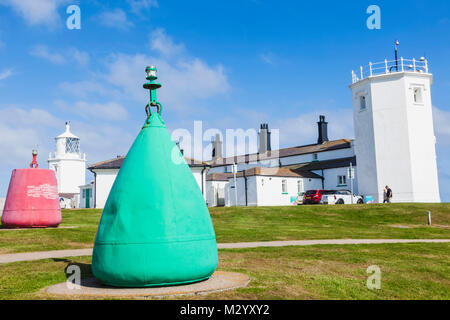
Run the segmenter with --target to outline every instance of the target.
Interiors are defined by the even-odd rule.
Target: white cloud
[[[269,122],[269,127],[280,129],[280,146],[296,146],[314,143],[317,143],[318,136],[317,123],[319,119],[319,115],[325,115],[328,126],[328,136],[330,140],[341,139],[352,139],[354,138],[352,109],[327,110],[326,109],[309,113],[305,113],[297,117],[293,117],[282,119],[275,121],[273,125]]]
[[[58,13],[58,8],[62,5],[68,3],[68,0],[0,0],[0,5],[8,6],[10,7],[25,20],[27,24],[32,25],[39,25],[41,24],[49,26],[54,26],[60,21],[60,17]]]
[[[64,64],[66,61],[63,55],[62,55],[58,53],[54,53],[50,52],[47,46],[41,45],[37,45],[31,49],[30,54],[36,57],[42,58],[54,64]]]
[[[39,163],[44,167],[48,148],[46,148],[48,138],[46,135],[47,129],[56,127],[58,122],[63,123],[46,111],[41,109],[35,109],[27,110],[16,107],[9,107],[0,110],[0,142],[0,150],[8,150],[8,156],[0,158],[0,167],[14,166],[16,168],[25,167],[31,159],[31,150],[39,146],[41,150],[40,155],[41,155]]]
[[[100,119],[104,120],[117,121],[126,120],[128,117],[128,113],[126,109],[121,105],[115,102],[99,103],[95,103],[84,101],[78,101],[69,105],[68,103],[61,101],[56,101],[55,104],[60,108],[81,116],[86,119]]]
[[[120,155],[124,155],[130,147],[135,135],[134,129],[131,134],[120,126],[111,125],[104,121],[79,121],[71,119],[60,119],[47,111],[42,109],[35,108],[28,110],[15,106],[0,108],[0,149],[6,151],[8,156],[0,157],[0,197],[5,197],[11,172],[15,168],[23,168],[28,166],[31,161],[31,150],[37,148],[39,153],[38,162],[41,168],[48,168],[47,159],[49,152],[54,152],[55,148],[54,137],[64,132],[64,122],[70,120],[72,132],[81,138],[81,151],[86,153],[90,164]],[[105,104],[110,107],[115,105]]]
[[[230,88],[223,67],[219,65],[212,67],[198,58],[181,58],[175,62],[170,62],[165,59],[157,58],[140,54],[132,55],[119,54],[111,57],[108,63],[109,72],[105,75],[105,80],[122,89],[125,94],[128,95],[138,102],[146,101],[147,92],[142,89],[142,85],[145,80],[145,66],[150,65],[156,65],[159,71],[159,80],[163,83],[163,87],[158,91],[160,95],[160,100],[175,110],[181,110],[189,107],[194,111],[196,106],[191,104],[195,101],[208,98],[225,93]]]
[[[443,146],[450,146],[450,112],[442,110],[436,107],[433,107],[433,111],[434,127],[437,140],[437,144]]]
[[[129,4],[131,12],[132,12],[136,14],[140,14],[143,12],[142,11],[150,9],[151,7],[155,7],[156,8],[159,6],[157,0],[127,0],[128,5]]]
[[[267,53],[263,53],[259,55],[260,59],[265,63],[270,65],[274,65],[275,61],[275,55],[273,53],[269,52]]]
[[[0,73],[0,81],[3,80],[4,80],[9,77],[13,75],[13,71],[11,69],[7,69]]]
[[[99,17],[99,21],[103,26],[119,29],[125,30],[133,26],[133,23],[128,20],[126,13],[121,9],[117,8],[111,11],[106,11],[100,14]]]
[[[158,52],[164,50],[171,53],[178,52],[179,54],[170,58],[164,55],[157,57],[151,55],[141,54],[130,55],[121,53],[111,54],[103,64],[105,70],[95,73],[91,73],[91,78],[78,82],[64,82],[59,85],[64,91],[81,99],[86,99],[95,96],[107,97],[111,99],[136,103],[145,104],[148,98],[148,92],[141,87],[145,81],[145,67],[149,65],[156,65],[159,71],[158,76],[163,86],[158,92],[161,101],[175,111],[189,108],[195,111],[196,101],[223,94],[228,91],[230,87],[224,69],[220,64],[213,66],[198,58],[189,57],[185,51],[181,54],[180,48],[184,48],[184,44],[176,44],[167,36],[163,30],[160,30],[152,35],[152,39],[159,39],[163,37],[170,40],[169,49],[158,46]]]
[[[89,55],[87,52],[79,51],[78,49],[74,48],[71,50],[71,54],[73,58],[79,65],[83,65],[83,66],[88,64],[90,59]]]
[[[67,49],[64,53],[52,52],[50,50],[47,46],[43,45],[36,45],[30,50],[30,54],[36,57],[42,58],[54,64],[58,64],[60,65],[64,64],[69,60],[73,60],[78,64],[82,66],[89,64],[90,57],[87,52],[81,51],[75,48],[71,48]]]
[[[175,44],[172,38],[167,35],[164,29],[159,28],[152,32],[151,37],[151,43],[150,45],[151,49],[156,51],[160,53],[164,56],[170,56],[182,53],[185,49],[184,44]]]
[[[66,93],[78,98],[82,99],[86,99],[90,95],[97,95],[104,96],[108,95],[112,96],[117,96],[117,91],[114,91],[106,86],[100,81],[94,80],[83,80],[85,81],[73,82],[64,82],[59,85],[59,88],[63,90]]]

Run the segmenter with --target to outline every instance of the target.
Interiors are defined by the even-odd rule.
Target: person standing
[[[387,193],[387,187],[385,187],[383,191],[383,204],[388,202]]]
[[[391,200],[393,196],[393,193],[390,187],[388,186],[386,186],[387,190],[387,197],[388,203],[391,203]]]

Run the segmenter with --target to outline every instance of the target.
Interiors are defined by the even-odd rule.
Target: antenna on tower
[[[395,60],[395,66],[392,66],[390,69],[391,72],[394,67],[398,73],[398,53],[399,41],[397,40],[395,40],[394,50]]]

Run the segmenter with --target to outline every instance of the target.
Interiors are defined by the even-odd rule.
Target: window
[[[365,110],[367,105],[366,104],[366,97],[363,95],[361,95],[360,98],[360,110]]]
[[[341,186],[347,185],[347,179],[346,175],[339,175],[338,178],[338,185]]]
[[[282,192],[283,194],[288,193],[287,184],[287,180],[282,180]]]
[[[319,154],[315,153],[312,155],[313,161],[318,161],[318,155]]]
[[[84,198],[86,198],[86,189],[83,189],[82,196]]]
[[[65,152],[68,153],[79,153],[79,139],[75,138],[66,138],[66,143]]]
[[[418,104],[422,104],[423,102],[423,92],[422,88],[416,87],[417,88],[413,88],[414,98],[414,103]]]
[[[304,187],[303,180],[298,180],[297,182],[298,194],[303,193],[304,191]]]

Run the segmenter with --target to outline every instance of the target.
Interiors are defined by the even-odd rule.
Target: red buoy
[[[1,221],[4,226],[10,228],[33,228],[56,227],[60,224],[62,218],[61,213],[57,184],[55,173],[51,170],[43,169],[39,169],[36,161],[37,151],[33,150],[33,161],[30,165],[30,168],[13,170],[4,207],[3,215]]]

